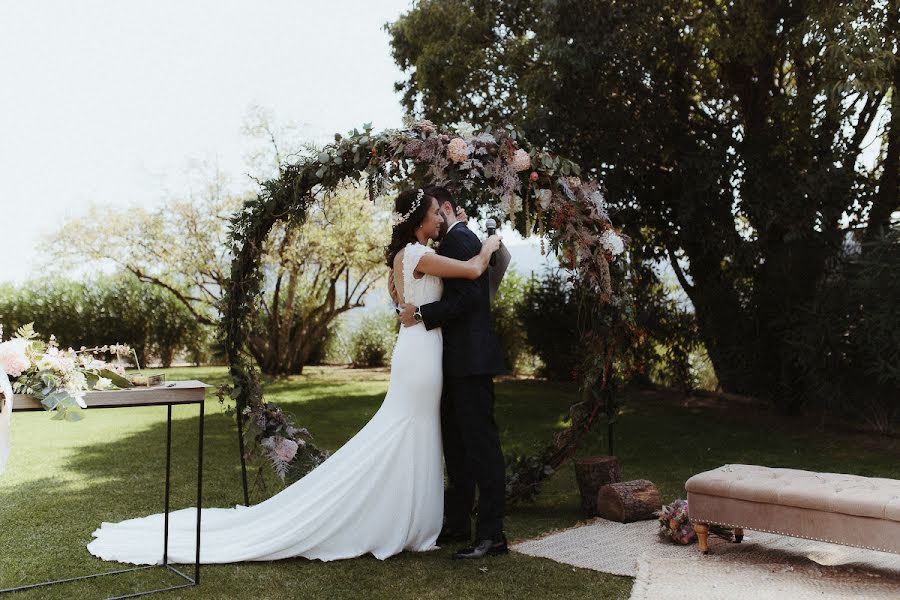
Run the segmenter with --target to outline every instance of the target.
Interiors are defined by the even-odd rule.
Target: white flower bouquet
[[[127,346],[119,344],[92,348],[83,347],[78,351],[71,349],[62,350],[52,334],[46,343],[40,340],[31,323],[18,329],[12,339],[4,342],[0,339],[0,368],[11,380],[13,393],[29,395],[37,398],[46,409],[55,413],[53,418],[72,421],[81,419],[80,409],[87,407],[84,398],[87,391],[127,388],[133,385],[124,375],[124,368],[97,358],[97,354],[128,355],[132,350]],[[11,402],[13,398],[6,398],[0,393],[0,402]]]

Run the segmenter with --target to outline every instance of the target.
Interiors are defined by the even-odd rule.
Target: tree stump
[[[620,481],[619,463],[616,456],[594,456],[576,460],[575,465],[576,478],[581,497],[581,505],[583,513],[588,517],[596,516],[598,491],[602,486]]]
[[[662,505],[660,493],[654,484],[646,479],[609,484],[600,488],[597,498],[597,509],[598,515],[606,519],[618,522],[626,523],[657,518],[653,513],[661,509]]]

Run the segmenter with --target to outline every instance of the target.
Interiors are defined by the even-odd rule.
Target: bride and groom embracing
[[[253,506],[202,510],[200,563],[267,561],[299,556],[326,561],[356,557],[369,553],[382,560],[403,551],[428,551],[445,544],[471,542],[452,556],[463,560],[508,552],[504,529],[505,469],[494,413],[493,376],[506,371],[490,321],[488,268],[491,255],[500,248],[500,238],[494,234],[482,243],[458,215],[453,195],[440,186],[402,192],[395,200],[395,222],[386,255],[392,299],[398,304],[401,323],[393,354],[388,391],[379,410],[359,432],[315,470],[267,500]],[[114,523],[103,523],[88,546],[89,552],[103,559],[138,564],[162,564],[164,515],[160,514]],[[168,562],[192,563],[195,556],[196,508],[169,513]],[[473,537],[471,517],[478,488],[477,518]],[[442,448],[447,470],[448,487],[444,491]],[[437,253],[427,243],[440,240]]]

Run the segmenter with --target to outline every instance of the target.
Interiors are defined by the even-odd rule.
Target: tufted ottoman
[[[743,528],[889,552],[900,553],[900,481],[843,474],[823,473],[749,465],[732,464],[695,475],[686,482],[690,517],[698,536],[701,553],[707,554],[708,524],[715,524],[735,528],[735,541],[740,542],[743,536]]]

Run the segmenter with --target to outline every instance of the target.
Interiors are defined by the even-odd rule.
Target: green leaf
[[[100,376],[110,379],[115,386],[125,389],[133,387],[133,384],[126,378],[109,369],[102,369],[98,371]]]
[[[42,405],[49,410],[55,410],[69,395],[64,391],[54,391],[41,400]]]
[[[318,155],[318,160],[319,162],[324,164],[328,163],[330,159],[330,155],[326,152],[320,152]]]

